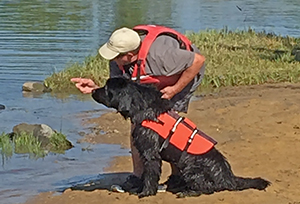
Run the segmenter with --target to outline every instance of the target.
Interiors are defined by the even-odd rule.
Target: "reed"
[[[254,85],[257,84],[287,82],[295,83],[300,81],[300,63],[294,60],[295,56],[291,54],[293,48],[300,45],[300,38],[296,38],[288,36],[278,36],[273,34],[262,32],[255,32],[250,28],[246,31],[229,31],[225,28],[221,30],[207,30],[196,33],[187,33],[188,38],[199,48],[201,52],[206,58],[206,72],[201,87],[206,87],[217,88],[227,86]],[[93,79],[101,87],[109,76],[108,65],[108,61],[103,59],[98,55],[89,57],[81,64],[78,63],[70,65],[61,72],[55,73],[45,79],[45,83],[52,88],[54,92],[59,92],[63,90],[75,90],[75,86],[69,81],[73,77],[85,77]]]

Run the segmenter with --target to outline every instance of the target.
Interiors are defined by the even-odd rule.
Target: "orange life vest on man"
[[[158,117],[159,122],[152,121],[146,120],[142,122],[142,126],[149,128],[153,130],[161,136],[165,140],[162,145],[160,151],[167,147],[169,143],[173,145],[177,148],[184,152],[185,151],[188,153],[197,155],[205,153],[212,149],[217,142],[212,138],[208,136],[197,128],[195,124],[187,118],[181,117],[176,113],[172,111],[161,114]]]
[[[167,35],[175,38],[178,42],[181,49],[185,49],[191,51],[192,49],[192,44],[188,38],[182,34],[172,29],[163,26],[153,25],[138,25],[132,29],[141,34],[146,34],[139,51],[138,56],[137,62],[134,67],[131,77],[132,80],[142,83],[152,83],[157,84],[158,87],[162,88],[166,85],[174,85],[180,77],[180,74],[176,75],[168,76],[154,76],[150,75],[145,72],[146,61],[147,55],[152,44],[158,36],[163,35]]]

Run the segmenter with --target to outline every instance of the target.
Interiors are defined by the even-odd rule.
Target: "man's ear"
[[[127,60],[131,62],[135,61],[133,59],[133,57],[136,55],[134,53],[130,52],[128,52],[127,55]]]
[[[119,102],[118,107],[118,111],[121,112],[125,112],[125,111],[129,112],[131,109],[132,97],[127,95],[125,95]]]

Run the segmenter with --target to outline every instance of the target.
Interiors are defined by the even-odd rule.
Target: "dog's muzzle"
[[[105,87],[101,87],[103,88],[94,89],[92,92],[92,97],[95,101],[104,105],[108,107],[109,107],[110,103],[109,102],[108,97],[106,93]]]

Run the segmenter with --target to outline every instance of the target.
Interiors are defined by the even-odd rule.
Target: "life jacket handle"
[[[180,122],[182,122],[184,119],[184,117],[179,117],[173,126],[164,142],[163,143],[160,148],[159,151],[160,152],[164,149],[168,147],[169,143],[170,140],[172,136],[176,130],[176,129]]]

